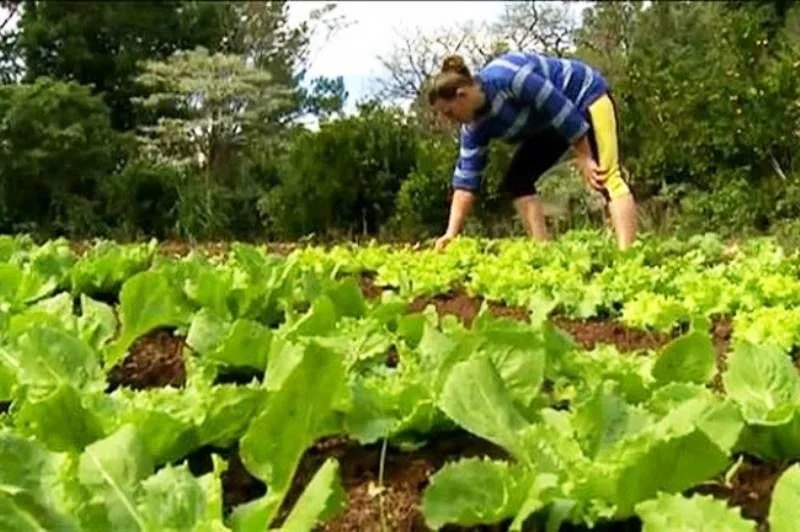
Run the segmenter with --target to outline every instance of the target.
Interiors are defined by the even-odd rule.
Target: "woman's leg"
[[[504,187],[511,197],[514,206],[529,236],[538,241],[545,241],[549,239],[543,207],[535,186],[536,181],[559,160],[569,147],[567,142],[553,130],[546,130],[523,140],[514,154],[504,177]]]
[[[616,234],[619,249],[624,249],[630,246],[635,240],[637,222],[635,201],[631,191],[622,174],[619,155],[618,124],[615,105],[610,95],[606,94],[597,100],[589,107],[588,112],[592,125],[589,138],[594,156],[605,176],[605,188],[604,195]]]
[[[545,241],[549,240],[549,236],[544,215],[543,205],[536,193],[531,195],[521,196],[516,198],[513,203],[518,215],[521,219],[529,236],[538,241]]]

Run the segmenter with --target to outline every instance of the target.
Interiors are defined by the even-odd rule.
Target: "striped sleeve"
[[[462,127],[461,131],[460,146],[460,152],[453,176],[453,187],[457,189],[466,189],[474,192],[480,189],[484,172],[488,158],[488,141],[484,135],[480,135],[476,130]]]
[[[572,101],[549,80],[534,72],[532,64],[525,64],[514,75],[509,77],[511,86],[509,88],[513,96],[523,102],[531,104],[545,116],[550,124],[558,131],[572,144],[581,138],[589,129],[589,125]]]

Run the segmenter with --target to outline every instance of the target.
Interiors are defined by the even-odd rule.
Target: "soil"
[[[600,343],[613,344],[622,352],[631,352],[646,349],[656,349],[668,343],[675,335],[648,331],[629,327],[617,321],[607,319],[579,320],[563,316],[551,316],[551,320],[554,325],[568,333],[585,349],[591,349]],[[444,294],[433,296],[418,296],[410,303],[409,312],[419,312],[432,303],[440,316],[454,315],[468,327],[473,323],[484,302],[483,298],[470,296],[462,289],[455,289]],[[529,311],[521,307],[517,307],[494,301],[486,301],[490,314],[499,317],[504,317],[526,322],[530,321]]]
[[[550,319],[555,326],[569,333],[583,348],[590,350],[600,344],[613,344],[621,352],[630,352],[648,349],[657,349],[665,345],[672,339],[673,335],[633,328],[627,326],[615,320],[578,320],[562,316],[555,316]]]
[[[759,531],[765,531],[769,529],[765,522],[769,512],[772,490],[780,475],[792,464],[788,462],[763,462],[751,457],[746,456],[732,477],[729,485],[725,485],[723,479],[691,489],[691,493],[699,493],[711,495],[727,502],[729,506],[739,508],[743,518],[754,520],[759,523]]]
[[[108,375],[109,391],[121,386],[137,390],[166,386],[181,387],[185,384],[186,376],[182,352],[184,345],[184,339],[175,335],[171,329],[157,329],[138,339],[134,343],[125,359],[111,370]]]
[[[717,372],[714,376],[710,384],[711,389],[721,392],[725,390],[722,381],[722,374],[727,367],[727,354],[730,344],[732,336],[732,320],[727,317],[715,317],[712,323],[712,328],[713,336],[712,340],[716,353],[716,360]]]
[[[507,458],[507,454],[501,449],[486,441],[465,433],[460,432],[450,435],[441,435],[422,448],[414,451],[406,452],[389,447],[386,451],[383,473],[383,485],[380,484],[381,445],[362,446],[341,437],[323,440],[306,452],[296,473],[293,486],[276,521],[275,526],[282,521],[317,470],[329,456],[339,459],[341,481],[347,496],[345,509],[337,516],[317,529],[328,532],[379,532],[386,529],[395,532],[427,531],[420,508],[422,492],[428,484],[430,477],[448,461],[466,457],[485,456],[498,459]],[[476,528],[471,530],[501,530],[497,528]]]
[[[437,311],[440,316],[453,315],[463,322],[465,326],[470,327],[479,311],[481,307],[482,302],[481,298],[469,296],[464,289],[455,289],[446,293],[433,296],[418,296],[412,300],[408,308],[408,312],[412,313],[421,312],[429,305],[434,305]]]
[[[481,439],[460,433],[452,436],[439,436],[420,450],[405,452],[392,448],[387,449],[382,489],[379,485],[381,445],[361,446],[342,437],[323,439],[306,452],[296,473],[292,489],[277,520],[276,525],[285,517],[316,471],[329,456],[339,458],[341,481],[347,495],[346,507],[339,516],[318,529],[329,532],[370,531],[390,530],[399,532],[427,530],[420,509],[421,497],[431,475],[449,460],[481,455],[505,459],[504,451]],[[109,374],[109,387],[126,386],[137,389],[165,386],[184,386],[185,372],[182,356],[183,340],[170,330],[157,330],[137,340],[125,360]],[[599,343],[611,343],[624,352],[661,347],[677,334],[657,333],[629,328],[614,320],[577,320],[562,316],[552,316],[552,322],[575,338],[578,343],[589,350]],[[785,465],[748,462],[736,473],[732,489],[720,484],[701,488],[742,508],[744,517],[763,519],[768,508],[771,489]],[[493,315],[529,322],[529,314],[526,309],[470,296],[462,289],[454,289],[447,293],[431,297],[417,297],[411,303],[409,312],[420,311],[432,303],[440,315],[454,315],[470,327],[483,303]],[[242,464],[236,449],[223,452],[230,464],[223,476],[223,503],[227,513],[234,506],[259,498],[266,493],[266,486],[248,473]],[[725,367],[725,353],[731,337],[731,320],[719,318],[713,321],[714,344],[717,351],[717,365],[721,372]],[[375,285],[373,273],[364,273],[357,278],[366,298],[375,299],[389,287]],[[634,523],[611,523],[609,530],[639,530]],[[398,363],[396,350],[390,349],[385,356],[387,365],[392,366]],[[474,528],[470,530],[503,530],[502,526]],[[240,376],[227,376],[237,382]],[[466,530],[449,527],[446,530]]]
[[[223,488],[223,508],[226,515],[236,506],[259,498],[266,494],[267,488],[264,483],[250,474],[243,464],[237,450],[235,449],[229,455],[225,457],[228,461],[228,468],[221,476],[221,480]]]
[[[372,272],[362,272],[359,277],[358,282],[364,298],[372,300],[380,298],[383,291],[389,288],[380,286],[375,283],[375,274]]]

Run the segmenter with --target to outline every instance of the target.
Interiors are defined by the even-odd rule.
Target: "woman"
[[[519,145],[505,174],[504,184],[527,231],[535,240],[548,240],[542,205],[537,196],[535,183],[571,146],[587,184],[602,195],[609,209],[620,249],[625,249],[634,241],[636,229],[635,203],[631,192],[621,173],[617,132],[616,110],[606,82],[598,72],[582,62],[527,53],[511,52],[494,58],[473,78],[460,55],[446,58],[441,73],[436,76],[428,93],[429,102],[439,113],[462,125],[460,155],[453,176],[453,193],[449,223],[445,234],[436,241],[436,250],[442,250],[462,229],[465,218],[480,187],[487,160],[487,148],[491,138],[502,138]]]

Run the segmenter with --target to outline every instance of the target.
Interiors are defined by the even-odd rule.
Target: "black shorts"
[[[512,199],[537,194],[536,184],[543,174],[555,165],[570,148],[568,141],[552,127],[525,137],[515,151],[503,179],[503,188]],[[588,132],[588,140],[593,157],[604,170],[610,170],[614,173],[608,185],[612,192],[610,196],[608,188],[602,191],[605,200],[609,202],[611,195],[627,192],[627,183],[624,183],[619,166],[618,125],[613,99],[609,93],[609,99],[613,106],[613,123],[604,123],[599,133],[603,135],[602,141],[606,149],[602,151],[598,148],[598,124],[593,123],[592,115],[588,110],[583,113],[584,117],[590,125]]]

